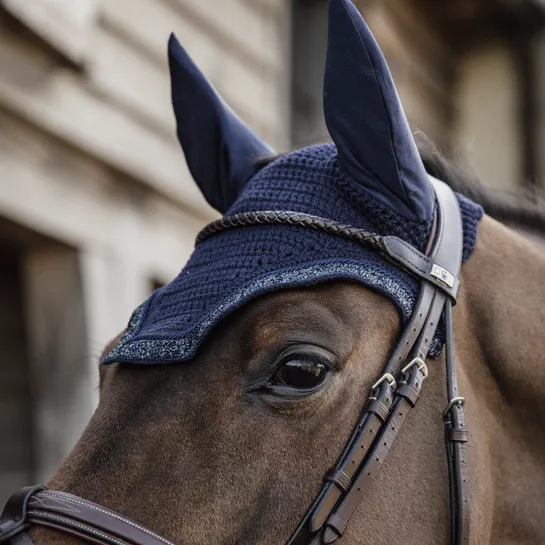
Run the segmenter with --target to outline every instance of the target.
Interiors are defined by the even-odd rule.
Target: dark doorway
[[[24,297],[21,272],[22,264],[21,255],[17,248],[0,239],[0,426],[0,436],[2,443],[0,450],[0,505],[18,487],[25,483],[33,483],[32,426],[32,416],[29,373],[29,365],[26,349],[27,345],[24,312]]]

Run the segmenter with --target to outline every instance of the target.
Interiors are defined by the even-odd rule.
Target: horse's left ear
[[[273,150],[269,147],[243,123],[222,99],[193,62],[173,34],[169,41],[169,63],[171,76],[172,98],[177,124],[177,134],[193,177],[209,204],[223,214],[231,206],[246,183],[259,169],[256,163],[258,159],[273,155]]]
[[[338,149],[339,160],[351,177],[376,197],[409,219],[426,220],[432,218],[434,207],[434,193],[421,160],[387,65],[378,45],[356,7],[348,0],[330,0],[328,48],[325,74],[324,95],[324,109],[327,126]]]

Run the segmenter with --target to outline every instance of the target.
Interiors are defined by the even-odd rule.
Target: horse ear
[[[386,62],[371,32],[355,6],[348,0],[330,0],[328,44],[324,89],[324,111],[329,132],[338,149],[339,159],[345,170],[374,196],[408,218],[422,220],[431,218],[434,210],[434,195],[407,121]]]
[[[274,154],[273,150],[269,147],[243,123],[221,98],[194,63],[172,33],[168,46],[173,106],[177,124],[177,134],[192,175],[208,203],[222,214],[231,206],[246,183],[259,169],[255,160]]]

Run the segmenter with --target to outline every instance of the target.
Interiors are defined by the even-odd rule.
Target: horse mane
[[[514,228],[545,234],[545,198],[539,190],[522,187],[513,192],[497,190],[487,187],[471,169],[461,165],[442,154],[434,143],[421,132],[416,132],[415,136],[419,152],[425,167],[428,173],[448,184],[454,191],[463,195],[482,206],[487,214],[497,220]],[[257,162],[258,166],[264,167],[285,154],[280,154],[270,157],[260,158]]]
[[[467,197],[482,206],[487,214],[499,221],[515,228],[537,232],[545,234],[545,201],[542,194],[537,191],[522,187],[512,192],[492,189],[486,186],[470,168],[463,167],[458,163],[445,157],[431,140],[418,131],[415,135],[419,152],[428,173],[446,183],[455,191]]]

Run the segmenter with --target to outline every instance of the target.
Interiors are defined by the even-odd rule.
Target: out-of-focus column
[[[470,164],[487,184],[498,189],[512,189],[521,184],[521,138],[519,114],[519,86],[512,52],[507,44],[497,43],[474,52],[465,58],[461,64],[458,91],[459,102],[458,139]]]
[[[25,287],[29,359],[29,368],[33,421],[34,481],[45,482],[51,476],[82,433],[96,405],[96,378],[91,369],[81,270],[78,252],[68,248],[48,246],[28,251],[25,259],[23,276]]]

